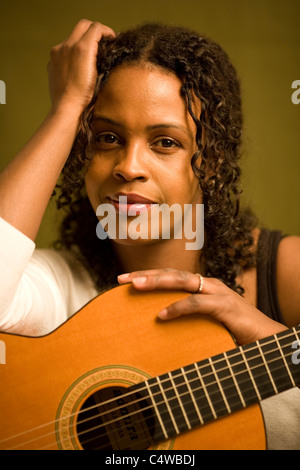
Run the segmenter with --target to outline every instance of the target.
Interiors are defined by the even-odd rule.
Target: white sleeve
[[[80,262],[75,259],[74,255],[67,252],[57,252],[53,250],[35,249],[35,243],[5,221],[0,218],[0,284],[1,288],[0,301],[0,331],[33,336],[39,336],[51,332],[90,300],[98,294],[91,279],[87,272]]]
[[[299,388],[294,388],[264,400],[260,404],[262,409],[267,435],[267,446],[268,450],[300,450],[300,392]]]

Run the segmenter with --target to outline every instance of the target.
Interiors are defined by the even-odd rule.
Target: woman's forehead
[[[170,119],[176,119],[185,121],[187,118],[187,103],[181,93],[182,83],[180,79],[173,73],[151,64],[125,64],[113,70],[104,86],[100,91],[94,109],[94,116],[99,113],[110,111],[114,112],[118,114],[130,111],[141,114],[145,117],[149,113],[153,116],[158,116],[162,114]],[[193,110],[199,117],[201,107],[200,100],[193,96]]]

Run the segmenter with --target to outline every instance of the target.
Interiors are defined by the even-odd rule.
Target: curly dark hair
[[[97,63],[98,77],[93,99],[83,113],[80,128],[69,157],[63,170],[57,207],[68,206],[68,213],[61,226],[61,243],[69,249],[74,245],[78,246],[89,270],[99,288],[104,289],[116,284],[116,275],[123,271],[114,254],[109,240],[98,240],[95,228],[98,221],[85,193],[84,184],[84,176],[89,158],[87,149],[91,138],[90,124],[97,95],[108,79],[112,71],[122,64],[149,63],[175,74],[182,81],[181,94],[196,125],[196,141],[199,149],[193,156],[191,162],[194,173],[198,178],[203,197],[205,212],[205,242],[202,252],[205,261],[206,271],[205,275],[218,278],[231,288],[242,294],[243,290],[237,283],[237,277],[243,270],[255,266],[255,252],[252,231],[257,223],[251,210],[240,210],[240,198],[241,192],[239,188],[241,173],[239,162],[241,154],[241,138],[243,119],[241,105],[240,86],[236,71],[223,49],[212,40],[185,28],[153,23],[148,23],[118,34],[116,38],[105,38],[100,41]],[[201,103],[201,112],[199,117],[194,114],[191,106],[193,94],[199,98]],[[197,164],[201,154],[201,165]]]

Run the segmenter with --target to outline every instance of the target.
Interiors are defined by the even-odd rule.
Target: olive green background
[[[291,100],[292,91],[291,85],[294,80],[300,80],[300,0],[139,0],[72,0],[32,1],[0,0],[0,79],[6,83],[6,105],[0,105],[0,169],[4,168],[33,133],[47,114],[50,105],[46,69],[51,47],[60,42],[66,37],[80,17],[99,21],[110,26],[117,32],[144,21],[157,20],[168,23],[185,25],[210,36],[223,46],[237,68],[242,81],[245,121],[243,172],[244,201],[251,204],[263,223],[273,229],[279,228],[286,232],[300,235],[300,162],[299,143],[300,105],[293,104]],[[48,246],[56,236],[57,215],[54,205],[51,201],[37,240],[38,246]]]

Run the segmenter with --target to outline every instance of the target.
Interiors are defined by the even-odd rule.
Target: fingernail
[[[128,280],[128,279],[130,275],[130,273],[123,273],[125,274],[118,275],[118,279],[119,283],[121,280],[121,282],[127,280]]]
[[[133,284],[137,286],[141,286],[145,284],[147,280],[147,278],[145,277],[137,277],[132,279]]]
[[[168,313],[167,309],[164,309],[158,313],[158,317],[161,319],[166,319],[168,315]]]

